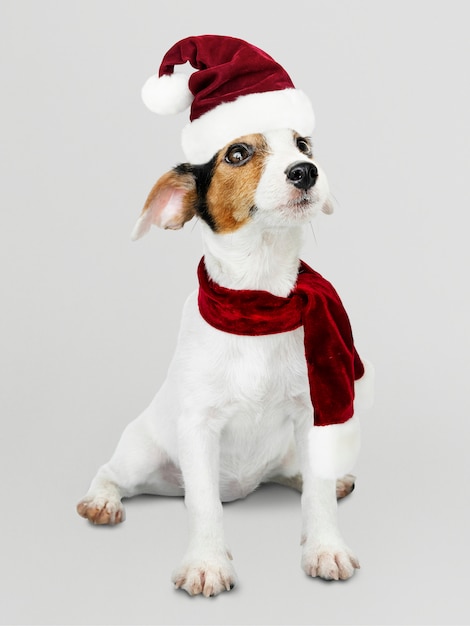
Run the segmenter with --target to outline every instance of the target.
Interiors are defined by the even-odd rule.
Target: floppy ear
[[[131,235],[132,240],[137,240],[148,232],[152,224],[165,229],[179,229],[194,216],[195,180],[192,174],[187,171],[180,172],[175,169],[166,173],[159,179],[150,192],[140,216]]]

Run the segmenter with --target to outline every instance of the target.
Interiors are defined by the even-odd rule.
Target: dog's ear
[[[140,216],[131,235],[132,240],[137,240],[148,232],[152,224],[161,228],[174,230],[179,229],[195,215],[194,200],[196,194],[195,179],[190,171],[180,171],[176,168],[165,174],[159,179],[150,192]]]

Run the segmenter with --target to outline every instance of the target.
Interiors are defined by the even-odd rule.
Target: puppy
[[[312,447],[308,441],[314,418],[307,377],[302,327],[285,332],[259,336],[246,336],[218,330],[202,319],[196,291],[185,303],[177,348],[165,381],[148,408],[126,428],[110,461],[100,468],[88,492],[78,505],[78,513],[95,524],[117,524],[126,518],[121,500],[141,493],[184,497],[189,517],[189,545],[183,561],[173,574],[174,585],[192,594],[211,596],[234,587],[237,578],[223,528],[222,503],[244,497],[266,481],[280,483],[302,490],[302,567],[309,576],[327,579],[349,579],[360,563],[344,542],[338,528],[336,498],[347,495],[355,485],[350,474],[339,480],[316,475],[312,468]],[[261,290],[286,299],[297,283],[303,227],[319,212],[332,212],[327,178],[312,156],[311,140],[287,128],[235,138],[203,165],[181,164],[162,176],[151,191],[132,235],[137,240],[154,224],[165,229],[178,229],[196,215],[202,231],[205,269],[208,279],[229,290]]]

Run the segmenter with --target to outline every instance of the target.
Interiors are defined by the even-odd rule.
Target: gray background
[[[468,624],[469,548],[468,534],[469,346],[468,249],[469,227],[469,3],[462,2],[297,1],[293,3],[188,1],[4,1],[0,2],[1,124],[1,446],[0,621],[11,624]],[[146,406],[163,378],[174,347],[182,302],[195,284],[195,266],[202,252],[198,226],[190,222],[181,233],[154,231],[138,244],[128,239],[149,188],[160,175],[183,158],[178,138],[188,113],[166,119],[150,114],[140,101],[140,86],[158,67],[163,53],[181,37],[205,33],[237,35],[270,52],[312,99],[316,111],[315,154],[327,172],[336,200],[336,212],[306,231],[304,258],[334,283],[349,311],[359,351],[374,361],[378,370],[376,406],[363,422],[363,448],[355,494],[339,506],[342,530],[361,559],[362,570],[348,583],[331,584],[306,578],[300,568],[300,509],[298,493],[270,485],[244,500],[225,507],[227,533],[240,579],[237,589],[210,601],[173,591],[169,576],[184,552],[187,528],[182,500],[144,497],[128,503],[126,524],[114,529],[92,528],[73,510],[99,465],[109,457],[124,426]]]

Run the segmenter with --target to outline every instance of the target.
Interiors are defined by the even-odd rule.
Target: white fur
[[[345,544],[338,530],[334,467],[342,456],[341,471],[347,471],[353,460],[351,452],[341,444],[354,428],[357,417],[347,425],[321,427],[321,434],[316,435],[307,379],[302,328],[289,332],[265,336],[240,336],[216,330],[203,320],[198,310],[197,293],[192,293],[184,307],[178,344],[165,382],[147,409],[126,428],[111,460],[99,470],[87,495],[79,505],[79,513],[91,519],[112,523],[124,518],[120,498],[144,492],[167,495],[184,495],[189,517],[189,546],[180,566],[173,575],[174,584],[193,594],[214,595],[233,586],[236,577],[224,533],[221,502],[246,496],[261,483],[279,478],[291,478],[301,472],[303,477],[302,512],[302,566],[308,575],[334,579],[350,577],[359,564]],[[300,159],[289,131],[273,131],[265,134],[271,150],[257,193],[257,211],[246,225],[231,234],[215,234],[205,223],[201,223],[206,265],[209,275],[222,286],[235,289],[264,289],[281,296],[287,296],[295,284],[302,240],[302,228],[328,201],[328,184],[322,171],[313,190],[309,207],[291,208],[290,218],[285,206],[299,194],[286,179],[284,172],[291,162]]]
[[[183,111],[189,107],[194,97],[188,87],[188,78],[187,74],[174,72],[172,75],[164,75],[159,78],[156,74],[147,79],[142,89],[141,94],[144,103],[148,109],[155,113],[165,115],[172,114],[176,114]]]
[[[354,467],[360,448],[360,428],[358,416],[355,415],[345,423],[326,426],[314,426],[309,433],[310,459],[313,474],[321,478],[335,479],[348,473]]]
[[[343,476],[352,470],[359,454],[361,441],[359,415],[370,409],[373,403],[374,391],[375,369],[372,363],[366,359],[362,359],[365,371],[362,377],[355,382],[354,416],[346,422],[342,424],[326,426],[314,426],[309,434],[310,455],[312,470],[315,475],[322,478],[334,479]]]
[[[315,119],[312,105],[305,93],[297,89],[285,89],[271,92],[256,93],[240,97],[232,102],[224,102],[186,125],[182,132],[182,147],[186,157],[192,164],[205,163],[223,146],[232,140],[247,134],[269,131],[273,129],[284,128],[294,129],[302,135],[308,136],[313,132]]]

